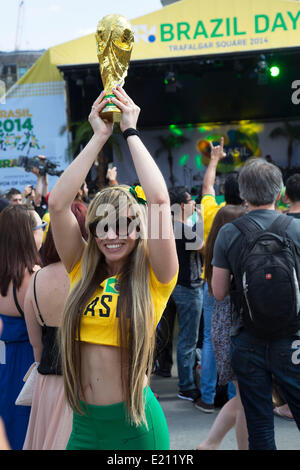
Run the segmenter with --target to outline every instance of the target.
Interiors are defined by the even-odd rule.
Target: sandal
[[[287,415],[281,412],[280,407],[275,407],[273,410],[274,415],[290,421],[294,421],[294,418]]]

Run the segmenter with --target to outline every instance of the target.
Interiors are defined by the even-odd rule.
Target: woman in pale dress
[[[57,339],[57,330],[60,325],[65,300],[69,292],[70,285],[69,278],[56,250],[50,225],[43,248],[43,256],[44,268],[40,270],[30,283],[25,300],[25,315],[30,341],[33,347],[35,361],[39,363],[38,372],[39,372],[35,388],[29,423],[23,450],[65,450],[72,428],[72,411],[65,399],[61,367],[61,361]],[[86,236],[84,225],[86,210],[85,206],[81,207],[75,201],[72,206],[72,211],[76,218],[81,229],[82,237]]]

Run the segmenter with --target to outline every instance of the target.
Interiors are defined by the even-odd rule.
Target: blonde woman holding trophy
[[[67,399],[73,409],[73,428],[67,449],[101,449],[114,450],[169,449],[169,438],[167,425],[162,409],[149,386],[155,338],[155,330],[177,280],[178,263],[172,225],[168,191],[162,174],[141,140],[136,127],[140,109],[120,86],[114,90],[115,97],[105,98],[104,90],[92,106],[89,121],[94,131],[92,139],[62,175],[50,195],[49,203],[52,228],[57,249],[70,277],[71,289],[64,311],[60,337],[61,341],[64,380]],[[89,207],[86,219],[88,234],[87,244],[82,238],[76,221],[70,207],[79,187],[85,179],[100,150],[112,133],[113,124],[100,116],[109,99],[121,112],[120,128],[127,142],[139,180],[144,190],[123,185],[105,188],[96,195]]]

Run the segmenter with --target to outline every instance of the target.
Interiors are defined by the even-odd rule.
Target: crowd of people
[[[290,177],[284,187],[280,170],[274,164],[259,158],[249,159],[237,174],[228,175],[224,187],[224,203],[218,205],[214,188],[218,163],[226,157],[223,138],[218,145],[211,144],[211,158],[205,173],[198,206],[186,187],[168,189],[160,170],[142,141],[137,125],[140,109],[119,85],[114,97],[106,98],[103,91],[93,104],[89,118],[94,134],[86,146],[67,168],[49,194],[47,178],[34,169],[37,179],[36,187],[27,186],[22,193],[13,187],[0,202],[0,448],[19,450],[110,450],[168,450],[170,446],[168,425],[158,398],[149,385],[152,373],[169,378],[172,372],[174,324],[178,322],[177,352],[178,398],[189,401],[199,412],[214,413],[217,386],[227,387],[227,399],[218,414],[206,439],[197,446],[198,450],[217,449],[228,431],[235,426],[237,446],[240,450],[276,449],[274,434],[274,414],[294,420],[300,430],[300,361],[297,356],[300,340],[300,173]],[[120,127],[128,146],[139,182],[134,187],[118,182],[116,168],[109,168],[107,174],[108,184],[90,199],[85,180],[100,151],[113,132],[113,124],[101,118],[100,113],[109,100],[122,111]],[[32,366],[37,372],[30,406],[15,405],[16,400],[24,385],[23,377]],[[281,199],[286,205],[285,214],[276,203]],[[196,376],[201,350],[201,378]]]

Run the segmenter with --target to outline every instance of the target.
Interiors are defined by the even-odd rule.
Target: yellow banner
[[[133,51],[132,60],[137,60],[161,58],[173,58],[186,56],[220,54],[225,53],[266,50],[276,48],[300,47],[300,4],[296,1],[266,0],[183,0],[145,16],[131,21],[135,31],[135,43]]]
[[[182,57],[262,50],[266,49],[294,47],[300,47],[300,2],[286,0],[183,0],[167,6],[153,13],[130,21],[135,31],[135,41],[131,61],[140,60]],[[18,84],[58,82],[64,80],[56,66],[97,63],[96,44],[95,33],[49,48],[45,53],[21,79]]]

